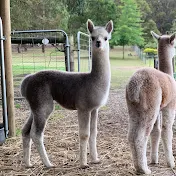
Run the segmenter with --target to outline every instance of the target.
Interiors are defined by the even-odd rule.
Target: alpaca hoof
[[[97,160],[92,160],[91,163],[94,164],[100,164],[101,162],[99,158],[95,159]]]
[[[138,175],[143,174],[151,174],[151,170],[150,169],[147,169],[143,170],[138,170],[137,173]]]
[[[26,167],[27,168],[31,168],[35,167],[31,164],[26,164],[25,168]]]
[[[156,162],[152,162],[148,165],[153,166],[158,166],[160,164]]]
[[[89,165],[87,164],[83,165],[81,165],[80,168],[83,169],[89,168]]]
[[[54,168],[56,167],[52,164],[48,164],[47,166],[46,164],[46,168],[51,169],[49,168]]]
[[[151,174],[151,170],[149,169],[148,169],[144,171],[146,175],[147,174]]]
[[[168,167],[173,168],[175,167],[175,162],[173,161],[174,162],[167,163]]]

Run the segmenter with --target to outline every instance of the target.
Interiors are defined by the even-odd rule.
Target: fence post
[[[70,46],[70,71],[73,72],[74,70],[74,39],[73,35],[71,35],[69,36]]]
[[[0,1],[0,15],[2,18],[4,35],[6,38],[5,42],[4,43],[4,49],[5,67],[6,79],[7,97],[7,107],[9,126],[9,136],[15,136],[16,132],[15,131],[15,126],[14,107],[14,97],[13,80],[12,65],[12,61],[11,42],[11,30],[10,11],[10,0],[4,0]]]

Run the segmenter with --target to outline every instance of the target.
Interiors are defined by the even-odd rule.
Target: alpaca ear
[[[106,24],[105,28],[109,34],[110,33],[113,31],[113,21],[111,20]]]
[[[89,19],[87,21],[87,28],[89,33],[92,33],[94,28],[94,26],[93,22]]]
[[[173,44],[174,44],[175,34],[174,32],[170,37],[170,43]]]
[[[152,31],[151,32],[151,36],[152,34],[153,38],[159,40],[160,38],[160,36]]]

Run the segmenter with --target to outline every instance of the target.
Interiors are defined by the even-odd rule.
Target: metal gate
[[[25,75],[37,72],[43,70],[53,70],[53,69],[57,70],[70,71],[70,47],[68,37],[65,31],[61,30],[30,30],[26,31],[12,31],[11,36],[12,49],[13,67],[13,75],[14,85],[15,99],[20,98],[20,93],[19,88],[21,81],[24,77]]]
[[[79,31],[77,34],[77,43],[78,59],[78,72],[90,72],[92,67],[91,54],[91,40],[89,35],[85,33]]]
[[[1,77],[0,75],[1,83],[1,92],[2,108],[2,117],[0,125],[0,143],[3,142],[3,135],[4,135],[3,133],[5,130],[5,135],[4,137],[7,137],[8,135],[8,126],[7,109],[6,92],[6,87],[5,72],[4,55],[4,47],[3,42],[5,39],[3,35],[3,30],[2,21],[0,17],[0,61]],[[5,138],[4,139],[5,141]]]

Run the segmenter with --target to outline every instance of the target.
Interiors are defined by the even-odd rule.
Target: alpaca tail
[[[31,75],[29,75],[25,77],[22,81],[20,88],[21,95],[24,97],[26,97],[26,89],[28,85],[29,80]]]
[[[126,87],[126,99],[131,102],[138,103],[140,102],[140,97],[141,87],[143,86],[143,82],[141,81],[140,81],[134,77],[132,77]]]

